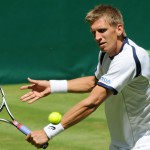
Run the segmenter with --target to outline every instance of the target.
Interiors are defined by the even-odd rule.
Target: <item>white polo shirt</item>
[[[110,131],[111,139],[112,144],[120,146],[125,148],[130,149],[135,145],[136,141],[149,131],[150,131],[150,59],[147,52],[142,48],[135,44],[134,42],[127,38],[125,38],[120,53],[113,58],[110,58],[106,53],[100,52],[99,58],[99,62],[97,66],[97,69],[95,73],[96,78],[99,80],[97,84],[112,91],[113,91],[114,95],[107,99],[105,103],[105,108],[108,125]]]

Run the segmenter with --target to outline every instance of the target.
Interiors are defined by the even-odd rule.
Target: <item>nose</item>
[[[101,41],[102,37],[100,33],[97,31],[95,33],[95,40],[97,41]]]

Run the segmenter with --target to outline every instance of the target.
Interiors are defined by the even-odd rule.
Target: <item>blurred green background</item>
[[[4,0],[0,2],[0,57],[0,84],[21,83],[27,82],[26,78],[29,77],[37,79],[61,79],[65,78],[68,79],[93,74],[97,63],[99,49],[95,43],[93,38],[89,30],[89,26],[84,19],[87,12],[98,4],[111,4],[120,9],[124,17],[126,31],[129,38],[130,38],[146,49],[150,49],[149,42],[150,22],[149,18],[150,8],[149,10],[150,0],[138,1],[134,0],[130,1],[124,0],[120,1],[116,0],[88,0],[84,1],[78,0],[73,1],[67,0],[20,0]]]
[[[149,19],[150,8],[149,10],[150,0],[139,1],[133,0],[132,1],[124,0],[120,1],[116,0],[88,0],[84,1],[78,0],[73,1],[67,0],[4,0],[0,2],[0,73],[0,84],[6,84],[3,86],[8,103],[13,114],[19,121],[27,126],[32,130],[42,129],[46,125],[49,123],[47,119],[49,113],[53,111],[58,111],[63,114],[75,104],[88,95],[86,94],[57,94],[46,97],[31,105],[24,104],[18,100],[27,91],[20,91],[19,88],[23,83],[27,82],[27,76],[36,79],[68,79],[93,74],[96,66],[99,50],[90,32],[89,26],[84,19],[88,11],[98,4],[111,4],[120,9],[124,17],[126,31],[129,38],[130,38],[147,50],[150,50],[149,41],[150,22]],[[95,112],[79,124],[69,129],[55,138],[51,141],[48,150],[108,150],[110,139],[106,120],[104,112],[104,106],[98,108]],[[24,140],[25,136],[12,126],[4,123],[0,123],[0,150],[34,150],[35,148]],[[2,114],[1,112],[0,117],[7,117],[7,114]]]

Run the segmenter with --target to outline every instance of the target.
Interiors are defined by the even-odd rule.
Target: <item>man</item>
[[[45,96],[51,93],[64,92],[76,93],[83,92],[90,92],[89,96],[77,104],[63,116],[61,123],[55,126],[51,124],[45,127],[41,130],[32,132],[31,134],[27,136],[27,140],[37,147],[39,147],[50,139],[64,130],[76,124],[85,118],[93,112],[105,101],[106,111],[106,115],[110,132],[111,138],[110,150],[150,150],[150,79],[150,60],[146,51],[127,38],[125,33],[123,19],[120,11],[113,7],[108,5],[101,5],[96,7],[87,14],[86,19],[90,23],[91,32],[93,33],[94,37],[100,48],[99,59],[95,76],[84,77],[71,80],[52,80],[48,81],[42,80],[36,80],[28,79],[32,85],[22,86],[21,89],[32,89],[32,91],[21,97],[21,101],[27,101],[28,103],[32,103],[40,98]]]

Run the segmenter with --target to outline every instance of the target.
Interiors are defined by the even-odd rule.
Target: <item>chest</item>
[[[110,68],[110,67],[112,60],[108,57],[104,57],[102,62],[100,63],[99,68],[101,75],[106,74]]]

